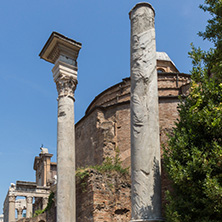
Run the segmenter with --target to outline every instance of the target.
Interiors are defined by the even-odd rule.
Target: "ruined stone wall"
[[[130,153],[129,149],[130,145],[129,134],[130,125],[129,118],[130,113],[129,106],[129,102],[123,103],[117,105],[113,105],[106,109],[97,109],[93,110],[90,114],[76,125],[76,157],[77,167],[88,166],[93,165],[100,164],[104,161],[106,157],[115,157],[117,149],[120,153],[121,159],[123,160],[123,164],[126,168],[130,163]]]
[[[128,175],[122,176],[116,172],[103,173],[99,173],[98,171],[91,169],[89,171],[89,175],[82,180],[78,177],[77,184],[77,221],[82,222],[94,222],[92,221],[101,222],[125,222],[130,220],[130,211],[131,207],[130,194],[130,176]]]
[[[103,134],[102,130],[99,126],[99,122],[101,121],[98,116],[99,116],[100,110],[94,110],[94,111],[90,113],[87,117],[83,118],[76,126],[76,161],[77,167],[88,166],[97,164],[101,164],[103,161]]]

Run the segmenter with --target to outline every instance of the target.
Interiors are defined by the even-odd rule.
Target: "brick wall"
[[[123,166],[126,167],[130,166],[130,79],[126,78],[122,82],[115,85],[106,90],[96,97],[89,106],[84,117],[76,124],[76,157],[77,167],[89,165],[101,164],[106,157],[109,156],[113,157],[116,153],[115,151],[117,148],[120,152],[120,156],[123,162]],[[189,82],[190,76],[186,74],[176,73],[158,73],[159,106],[160,136],[161,144],[165,144],[167,137],[166,135],[174,125],[174,123],[178,117],[177,106],[179,101],[178,96],[181,92],[186,93],[188,89],[187,85]]]
[[[82,180],[80,179],[77,180],[77,221],[82,222],[94,222],[92,221],[101,222],[124,222],[129,221],[131,216],[130,211],[131,207],[130,194],[130,176],[128,175],[123,176],[116,172],[103,173],[99,173],[98,171],[92,169],[88,171],[90,175]]]

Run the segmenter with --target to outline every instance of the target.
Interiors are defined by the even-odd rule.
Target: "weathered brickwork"
[[[120,152],[120,156],[124,167],[130,166],[130,79],[126,78],[122,82],[115,85],[106,90],[96,97],[89,106],[84,117],[76,125],[76,156],[77,167],[89,165],[101,164],[102,162],[107,156],[114,157],[116,153],[117,148]],[[187,93],[190,76],[186,74],[176,73],[158,73],[158,80],[159,102],[160,139],[162,144],[166,143],[167,138],[166,134],[171,130],[174,125],[174,123],[178,117],[177,106],[179,101],[178,96]]]
[[[101,222],[125,222],[130,220],[130,211],[131,207],[130,196],[130,179],[129,175],[122,176],[116,172],[100,173],[93,169],[89,171],[89,175],[82,180],[78,177],[77,184],[77,221],[82,222],[94,222],[92,221]]]

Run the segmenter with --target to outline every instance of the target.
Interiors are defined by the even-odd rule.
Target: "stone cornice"
[[[9,202],[14,202],[15,204],[16,196],[14,195],[10,195],[9,198]]]
[[[82,44],[59,33],[55,32],[53,32],[49,38],[41,51],[39,55],[40,57],[41,58],[49,62],[54,64],[60,55],[63,55],[71,58],[75,60],[77,59],[78,55],[80,49]]]

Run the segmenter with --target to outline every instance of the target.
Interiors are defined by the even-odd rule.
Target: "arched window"
[[[162,73],[166,71],[165,70],[161,68],[158,68],[157,71],[158,73]]]

